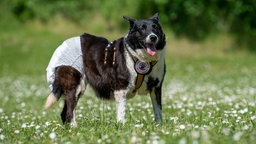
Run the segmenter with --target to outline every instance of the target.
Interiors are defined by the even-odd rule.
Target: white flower
[[[185,130],[185,125],[179,125],[179,129],[183,130],[184,128]]]
[[[243,114],[248,112],[248,108],[246,108],[242,110],[239,110],[239,113]]]
[[[0,113],[3,113],[3,110],[4,109],[0,108]]]
[[[130,140],[132,144],[133,143],[136,143],[137,141],[137,137],[136,136],[132,136]]]
[[[40,127],[40,125],[37,125],[35,128],[37,131]]]
[[[103,141],[100,139],[98,139],[97,142],[100,143]]]
[[[222,133],[227,136],[228,135],[230,134],[230,129],[228,128],[224,128],[223,130],[222,128]]]
[[[238,112],[236,110],[232,110],[231,113],[236,114]]]
[[[19,130],[15,130],[14,133],[19,134],[21,132]]]
[[[161,141],[158,139],[154,139],[152,142],[152,144],[164,144],[165,142],[161,140]]]
[[[228,124],[230,123],[226,120],[223,120],[222,123],[224,124]]]
[[[143,124],[135,124],[134,127],[138,128],[142,128],[143,126]]]
[[[27,127],[26,123],[23,123],[22,126],[22,128],[26,128]]]
[[[42,114],[45,115],[47,114],[46,111],[43,111]]]
[[[45,122],[45,125],[48,126],[50,125],[50,122]]]
[[[196,131],[192,131],[192,133],[191,134],[194,139],[199,139],[200,137],[200,132]]]
[[[170,117],[170,121],[171,119],[175,124],[177,122],[179,118],[177,117]]]
[[[26,103],[22,102],[21,105],[21,107],[25,107],[26,105]]]
[[[186,140],[187,139],[184,138],[180,139],[179,144],[186,144]]]
[[[248,124],[247,126],[246,124],[243,128],[243,130],[248,130],[249,128]]]
[[[233,137],[234,142],[235,141],[239,141],[241,137],[243,134],[243,132],[238,132],[234,134]]]
[[[251,120],[255,120],[256,118],[256,114],[255,116],[251,116]]]
[[[2,133],[0,136],[0,140],[3,140],[5,137]]]
[[[51,139],[55,139],[56,137],[56,133],[52,132],[49,134],[49,136]]]

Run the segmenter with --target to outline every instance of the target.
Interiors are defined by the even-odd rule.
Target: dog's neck
[[[149,61],[140,60],[138,56],[137,57],[137,53],[133,50],[132,49],[127,42],[125,42],[126,40],[127,34],[124,38],[124,47],[126,50],[129,56],[130,56],[134,63],[134,68],[137,74],[137,76],[135,82],[135,87],[133,91],[132,92],[134,95],[141,86],[143,82],[145,75],[149,74],[152,70],[154,66],[157,62],[158,61],[154,60],[147,62]],[[144,71],[139,68],[140,66],[141,65],[148,65],[144,68],[148,70]]]

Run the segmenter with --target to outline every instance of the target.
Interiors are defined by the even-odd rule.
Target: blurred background
[[[248,56],[252,59],[245,60],[242,64],[246,64],[253,60],[256,49],[256,0],[211,0],[207,1],[203,0],[128,0],[91,0],[22,0],[1,0],[0,5],[0,76],[41,75],[45,75],[45,69],[52,54],[56,47],[62,43],[65,39],[75,36],[80,35],[85,32],[106,37],[111,41],[125,35],[128,30],[128,23],[122,19],[124,15],[140,19],[151,17],[154,13],[158,12],[160,16],[160,21],[167,36],[167,50],[168,48],[167,65],[178,63],[186,65],[192,63],[191,60],[212,62],[220,60],[224,62],[229,58],[234,59],[230,63],[236,62],[235,60],[247,58]],[[178,67],[182,70],[173,71],[173,73],[179,73],[184,74],[187,68]]]
[[[171,142],[178,143],[255,143],[256,133],[256,113],[255,109],[256,99],[256,0],[111,0],[0,0],[0,143],[60,143],[79,143],[83,141],[90,143],[113,143],[132,143],[167,143]],[[166,74],[163,86],[163,108],[164,124],[153,126],[153,113],[150,109],[150,99],[146,97],[137,97],[129,101],[128,125],[124,127],[115,124],[114,103],[104,102],[94,98],[90,90],[79,102],[77,118],[79,123],[86,126],[71,131],[61,126],[59,114],[63,103],[59,103],[50,111],[42,110],[46,97],[50,92],[46,80],[46,67],[55,49],[66,39],[83,34],[84,32],[105,37],[112,41],[126,35],[129,29],[129,24],[123,19],[123,15],[140,19],[151,17],[158,11],[161,23],[167,39]],[[56,133],[55,140],[48,137]]]

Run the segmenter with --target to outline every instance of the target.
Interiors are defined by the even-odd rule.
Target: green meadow
[[[234,43],[229,34],[224,33],[211,36],[200,43],[192,42],[184,38],[176,38],[173,33],[166,28],[167,44],[166,61],[167,67],[163,90],[163,123],[159,125],[155,124],[153,118],[153,110],[149,96],[139,95],[127,101],[127,123],[123,124],[116,123],[114,101],[102,101],[96,98],[89,87],[80,100],[77,107],[77,115],[78,128],[71,128],[61,123],[60,114],[64,100],[61,100],[49,110],[44,110],[43,105],[50,91],[46,81],[45,69],[52,54],[56,47],[69,37],[76,36],[86,32],[107,37],[111,40],[124,36],[128,30],[108,30],[100,24],[106,22],[101,19],[94,19],[90,25],[78,25],[72,22],[57,17],[46,23],[38,21],[29,21],[25,23],[4,21],[0,22],[0,143],[19,143],[63,143],[67,144],[76,143],[128,143],[167,144],[171,143],[186,144],[232,144],[236,143],[247,144],[254,144],[256,139],[256,55],[248,51],[234,49]]]

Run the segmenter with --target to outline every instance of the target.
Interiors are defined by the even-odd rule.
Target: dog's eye
[[[152,25],[152,28],[155,29],[157,28],[157,25]]]
[[[145,29],[144,30],[148,27],[146,25],[143,25],[142,24],[141,29]]]

